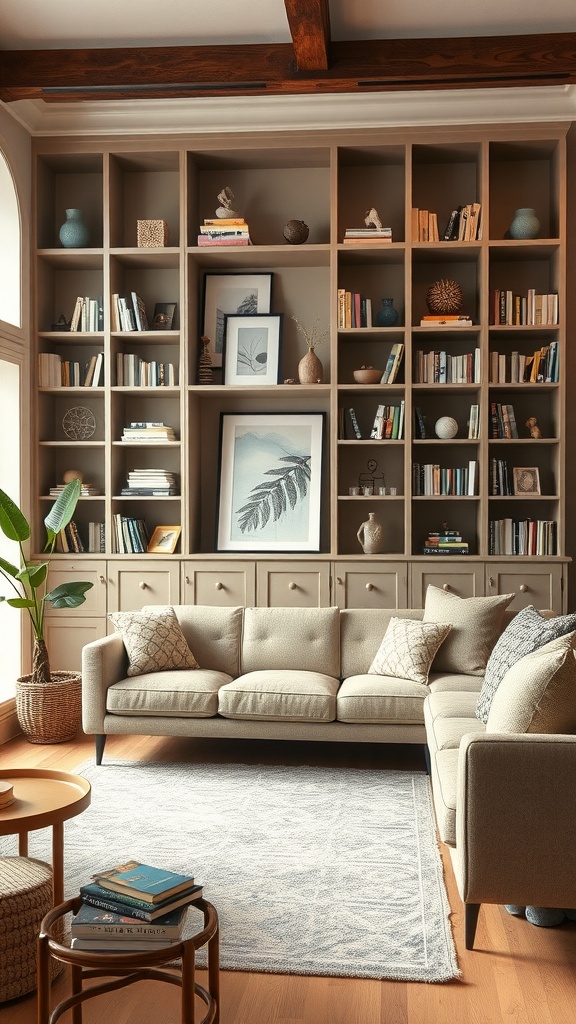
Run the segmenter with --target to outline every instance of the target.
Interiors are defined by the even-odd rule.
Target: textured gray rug
[[[109,762],[102,768],[86,762],[75,770],[93,783],[92,807],[65,825],[65,895],[73,896],[94,871],[132,858],[194,875],[218,910],[221,924],[221,964],[224,969],[442,982],[459,975],[449,920],[449,909],[435,834],[428,778],[422,773],[339,768]],[[30,855],[49,858],[49,831],[31,834]],[[188,911],[192,931],[197,930],[201,914]]]

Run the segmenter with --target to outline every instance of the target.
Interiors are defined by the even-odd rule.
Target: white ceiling
[[[67,48],[86,46],[199,45],[290,42],[290,35],[283,0],[96,0],[0,0],[0,49]],[[467,0],[329,0],[332,40],[491,35],[576,31],[576,4],[572,0],[483,0],[480,4]]]

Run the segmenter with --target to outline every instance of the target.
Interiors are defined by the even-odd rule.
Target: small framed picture
[[[181,533],[181,526],[177,525],[167,525],[165,526],[157,526],[154,530],[147,547],[147,553],[170,554],[174,552]]]
[[[223,360],[223,383],[227,385],[245,386],[278,384],[280,377],[280,361],[282,314],[256,314],[251,316],[226,315]]]
[[[519,496],[528,495],[541,495],[539,472],[538,467],[513,467],[513,482],[514,494]]]
[[[173,330],[177,305],[176,302],[168,302],[164,303],[155,303],[152,326],[152,330]]]
[[[262,273],[258,274],[237,272],[212,273],[208,272],[204,275],[203,316],[201,334],[210,339],[209,353],[213,367],[222,366],[223,357],[225,316],[229,314],[251,316],[258,313],[270,313],[271,299],[272,273]]]

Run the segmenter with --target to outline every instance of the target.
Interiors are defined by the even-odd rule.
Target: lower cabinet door
[[[257,605],[267,607],[326,607],[330,605],[330,570],[329,563],[300,563],[293,561],[289,562],[261,562],[257,564]]]
[[[75,615],[75,611],[68,610],[68,618],[45,617],[45,636],[50,658],[51,671],[80,671],[82,666],[82,648],[87,644],[95,640],[105,637],[107,633],[107,625],[106,618],[83,618]]]
[[[74,617],[86,617],[105,616],[107,611],[107,588],[106,561],[95,562],[78,560],[74,562],[53,562],[50,569],[49,582],[49,589],[53,590],[58,586],[66,583],[82,581],[92,583],[91,587],[85,594],[85,601],[73,611]],[[48,603],[46,609],[46,617],[69,618],[71,614],[70,608],[55,609]]]
[[[508,608],[518,610],[531,604],[538,609],[551,609],[558,613],[566,613],[565,599],[566,589],[563,585],[564,564],[537,564],[533,563],[524,566],[495,563],[491,563],[486,566],[486,593],[490,595],[499,594],[514,593],[515,597]]]
[[[462,598],[477,596],[484,596],[484,563],[457,562],[450,556],[432,556],[435,560],[433,567],[418,563],[411,563],[411,608],[424,608],[426,592],[429,585],[442,589]]]
[[[170,562],[163,560],[154,561],[146,559],[142,561],[108,562],[109,587],[108,592],[108,611],[122,611],[137,610],[146,605],[172,605],[180,603],[180,574],[178,561]]]
[[[333,603],[342,608],[406,608],[408,603],[408,569],[406,563],[370,563],[370,559],[356,563],[334,563],[333,571],[334,589]]]
[[[242,563],[222,562],[214,563],[204,562],[200,563],[186,562],[182,568],[182,577],[181,600],[183,604],[212,605],[234,607],[239,606],[246,607],[253,606],[256,600],[255,571],[254,563]]]

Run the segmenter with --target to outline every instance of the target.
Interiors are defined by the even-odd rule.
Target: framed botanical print
[[[280,381],[280,361],[282,316],[271,314],[257,314],[245,316],[225,315],[225,335],[223,357],[223,383],[227,385],[245,386],[274,385]]]
[[[203,318],[201,334],[211,340],[207,350],[213,366],[217,367],[222,365],[226,315],[251,315],[263,313],[270,313],[272,273],[257,274],[249,273],[215,273],[207,272],[204,277]]]

